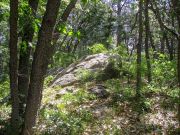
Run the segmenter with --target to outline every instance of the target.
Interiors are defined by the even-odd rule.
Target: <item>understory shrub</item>
[[[95,54],[107,52],[107,50],[103,44],[97,43],[99,44],[95,44],[88,48],[91,54]]]

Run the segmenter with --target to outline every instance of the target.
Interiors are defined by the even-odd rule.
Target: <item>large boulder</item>
[[[70,66],[63,70],[58,73],[55,78],[51,83],[51,87],[52,86],[58,85],[62,87],[73,85],[75,83],[77,83],[82,79],[78,77],[78,75],[80,70],[86,70],[94,72],[100,72],[104,71],[109,72],[107,71],[113,72],[113,70],[109,68],[113,68],[111,60],[115,60],[115,59],[119,61],[120,60],[120,56],[116,55],[114,55],[99,53],[101,54],[90,55],[85,57],[81,59],[77,62],[70,65]],[[108,75],[111,73],[107,73]]]

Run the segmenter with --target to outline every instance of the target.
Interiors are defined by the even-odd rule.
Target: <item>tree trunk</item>
[[[170,45],[169,40],[167,35],[166,38],[166,45],[168,50],[170,62],[171,61],[174,59],[173,54],[173,46]]]
[[[173,7],[176,14],[178,25],[179,28],[178,29],[179,36],[178,39],[178,48],[177,52],[178,56],[177,61],[177,73],[178,77],[177,75],[178,79],[179,93],[179,100],[180,102],[180,1],[172,0]],[[180,103],[179,101],[178,103],[178,114],[179,128],[180,126]]]
[[[140,0],[139,3],[139,35],[137,47],[137,76],[136,91],[136,96],[139,97],[140,97],[141,83],[141,56],[142,42],[143,34],[142,36],[143,32],[143,27],[142,16],[143,4],[143,0]]]
[[[149,22],[149,16],[148,12],[149,8],[148,10],[149,0],[145,0],[145,8],[144,12],[145,16],[145,30],[146,34],[145,41],[145,52],[147,64],[147,69],[148,71],[147,72],[148,82],[151,82],[152,78],[151,73],[151,66],[149,52],[149,35],[150,31]]]
[[[117,31],[116,35],[117,33],[117,45],[115,46],[119,46],[121,43],[121,32],[122,28],[121,21],[121,0],[118,0],[117,7],[118,8],[117,13],[117,24],[118,22]]]
[[[25,112],[25,120],[21,135],[29,135],[33,134],[33,129],[32,129],[35,125],[37,113],[38,110],[41,102],[42,93],[44,78],[47,70],[48,64],[54,52],[54,46],[51,44],[52,42],[53,31],[55,26],[56,21],[59,7],[60,7],[60,0],[48,0],[47,4],[46,9],[45,15],[44,15],[40,31],[39,32],[38,41],[33,60],[31,74],[30,83],[28,93],[27,104]],[[77,0],[72,0],[66,8],[59,23],[59,24],[64,23],[67,19],[71,11],[75,6]]]
[[[23,46],[20,47],[19,65],[19,69],[18,70],[19,74],[18,79],[18,91],[19,89],[20,108],[19,112],[21,116],[21,118],[24,113],[25,107],[28,91],[29,83],[29,70],[31,66],[30,65],[30,56],[32,47],[30,45],[31,41],[32,43],[34,33],[34,29],[32,25],[34,20],[30,21],[24,26],[23,31],[24,31],[22,37],[22,41],[27,47],[27,48],[24,52]],[[29,5],[32,10],[32,16],[35,16],[37,9],[39,0],[29,0]]]
[[[56,21],[60,5],[60,0],[48,0],[45,14],[43,18],[42,24],[39,32],[37,46],[34,54],[32,66],[30,82],[29,88],[27,101],[27,105],[25,111],[25,119],[22,131],[22,135],[32,135],[33,133],[33,128],[35,125],[38,110],[40,105],[42,94],[43,85],[44,79],[47,69],[48,64],[52,54],[54,46],[51,45],[52,37],[52,35]]]
[[[151,47],[153,51],[153,57],[156,58],[157,58],[157,50],[154,44],[153,35],[151,31],[149,31],[149,36]]]
[[[178,43],[178,60],[177,64],[178,62],[177,69],[178,75],[178,79],[179,93],[179,102],[180,100],[180,37],[179,35]],[[178,104],[178,114],[179,126],[180,128],[180,101]],[[177,18],[179,19],[178,23],[179,27],[179,33],[180,35],[180,16]],[[179,5],[179,7],[180,7],[180,6]],[[179,11],[179,13],[180,13],[180,12]]]
[[[13,131],[13,135],[18,135],[19,125],[19,106],[18,89],[18,69],[18,58],[17,53],[18,53],[17,49],[18,37],[17,29],[18,13],[18,0],[10,0],[10,39],[9,43],[10,57],[9,66],[10,82],[11,98],[12,104],[11,121],[11,131]]]
[[[171,43],[173,55],[173,57],[176,57],[175,46],[174,46],[176,39],[173,35],[171,38]],[[175,27],[175,19],[173,15],[172,18],[172,26]],[[173,10],[173,9],[172,8],[172,10]]]
[[[3,57],[1,49],[0,52],[0,83],[3,77]]]

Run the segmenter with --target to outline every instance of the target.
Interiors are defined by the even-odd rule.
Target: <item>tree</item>
[[[61,1],[57,0],[48,0],[46,7],[46,10],[43,19],[41,27],[39,32],[37,46],[34,55],[33,60],[31,73],[30,82],[28,93],[27,104],[25,111],[25,119],[21,135],[26,135],[33,134],[33,128],[35,125],[36,120],[37,112],[40,106],[42,95],[43,85],[45,76],[50,59],[52,56],[54,52],[54,45],[53,47],[51,40],[52,42],[53,33],[55,26],[59,9]],[[67,9],[69,10],[65,10],[67,14],[63,13],[68,17],[70,13],[70,12],[74,7],[75,6],[70,6],[72,7]],[[77,0],[74,0],[70,2],[70,4],[75,1],[74,5],[75,5],[76,1]]]
[[[144,3],[145,7],[144,11],[145,19],[145,52],[147,64],[147,72],[148,82],[151,82],[152,79],[151,74],[151,66],[149,52],[149,40],[151,35],[150,34],[149,18],[149,12],[148,14],[149,9],[148,5],[149,7],[149,0],[145,0],[145,5]]]
[[[180,87],[180,1],[172,0],[172,2],[175,14],[177,19],[178,25],[178,30],[179,34],[178,41],[178,48],[177,52],[178,56],[177,61],[177,71],[178,79],[178,83],[179,89]],[[178,114],[179,126],[180,124],[180,103],[178,103]],[[180,89],[179,90],[179,99],[180,97]]]
[[[50,57],[51,57],[53,49],[52,51],[52,47],[53,48],[51,44],[53,30],[55,25],[60,5],[60,1],[58,0],[48,0],[46,7],[46,11],[44,16],[43,18],[42,25],[39,32],[38,40],[36,49],[34,54],[32,66],[31,76],[30,80],[31,80],[28,93],[27,104],[25,112],[25,119],[22,131],[22,135],[28,135],[33,133],[33,129],[32,129],[35,125],[36,118],[38,109],[40,105],[42,95],[43,83],[46,72]]]
[[[163,20],[161,16],[160,12],[158,8],[157,3],[156,1],[152,0],[151,4],[151,8],[155,15],[160,27],[162,33],[161,44],[161,53],[164,53],[165,48],[165,44],[168,50],[169,54],[170,61],[171,60],[173,60],[173,49],[171,45],[170,47],[168,36],[168,31],[166,26],[164,25]]]
[[[117,9],[118,7],[117,12],[117,18],[118,16],[117,21],[118,19],[117,24],[118,22],[117,31],[117,46],[119,46],[121,42],[121,35],[122,35],[121,31],[122,27],[121,20],[121,11],[123,6],[121,6],[121,2],[123,1],[119,0],[118,0],[117,5]]]
[[[20,46],[19,61],[19,65],[18,74],[19,72],[18,79],[18,85],[20,104],[20,108],[19,112],[21,116],[24,114],[25,107],[24,109],[24,107],[26,103],[27,93],[28,95],[29,79],[29,71],[31,66],[30,61],[30,55],[32,51],[32,48],[31,43],[33,39],[34,33],[34,28],[33,24],[35,19],[35,15],[37,10],[39,0],[29,0],[29,5],[23,10],[27,10],[28,14],[26,13],[23,19],[27,20],[29,21],[24,22],[22,33],[22,42]]]
[[[140,0],[139,3],[139,34],[137,48],[137,76],[136,80],[137,78],[136,89],[136,96],[138,97],[140,96],[141,84],[141,53],[142,43],[143,35],[142,37],[143,31],[143,23],[142,16],[143,4],[143,0]]]
[[[19,106],[18,89],[18,80],[17,82],[18,76],[18,55],[17,57],[18,53],[17,47],[18,39],[17,27],[18,15],[18,0],[10,0],[10,37],[9,46],[10,54],[9,67],[10,81],[11,97],[12,105],[11,122],[11,126],[13,133],[13,135],[17,135],[18,134],[19,126]]]

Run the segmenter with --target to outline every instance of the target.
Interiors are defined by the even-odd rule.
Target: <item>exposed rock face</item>
[[[95,95],[99,98],[107,98],[108,97],[110,93],[107,91],[105,86],[101,85],[97,85],[93,87],[88,89],[89,92]]]
[[[107,67],[110,58],[113,59],[119,58],[118,56],[114,56],[114,55],[100,53],[100,54],[91,55],[83,58],[81,59],[77,62],[72,64],[67,68],[58,73],[58,74],[55,78],[51,84],[51,86],[59,85],[59,86],[63,87],[72,85],[80,81],[80,79],[77,75],[78,71],[81,70],[88,70],[94,72],[103,71]]]

